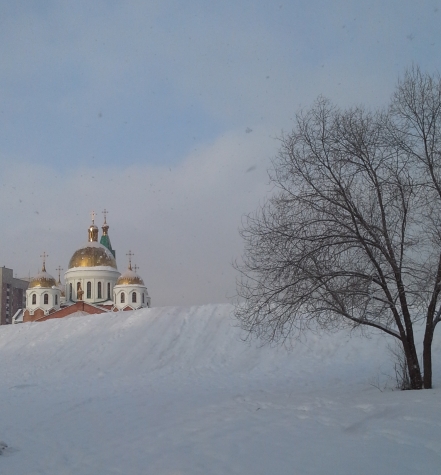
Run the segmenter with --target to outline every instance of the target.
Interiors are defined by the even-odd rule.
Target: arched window
[[[107,285],[107,299],[110,300],[111,298],[111,286],[110,281]]]
[[[48,303],[49,297],[48,293],[45,293],[44,296],[44,304],[47,305]]]
[[[146,294],[142,293],[142,302],[144,305],[145,301],[145,295]]]
[[[90,299],[91,299],[91,282],[89,282],[91,281],[87,282],[87,298]]]
[[[81,287],[81,282],[77,282],[77,291],[78,293],[78,289],[79,291]]]
[[[123,291],[121,294],[120,301],[121,303],[125,303],[125,294]]]
[[[32,294],[32,305],[36,305],[36,294],[34,294],[36,293]]]
[[[58,295],[55,295],[55,305],[58,305]]]
[[[97,287],[97,298],[100,299],[102,298],[102,283],[100,282],[98,282]]]
[[[136,303],[137,301],[137,297],[136,292],[132,292],[132,303]]]
[[[70,295],[69,299],[72,300],[73,294],[73,287],[71,282],[69,285],[69,295]]]

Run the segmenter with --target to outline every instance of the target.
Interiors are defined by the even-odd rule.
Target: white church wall
[[[38,309],[43,310],[47,315],[51,309],[57,310],[60,308],[61,298],[61,293],[60,289],[55,287],[49,288],[41,288],[37,287],[26,290],[26,309],[32,314]]]
[[[113,289],[120,274],[117,270],[110,267],[79,267],[70,269],[65,273],[66,297],[66,301],[78,301],[77,291],[79,283],[83,292],[82,300],[89,303],[94,303],[103,302],[108,300],[108,286],[110,283],[110,290],[109,295],[112,300]],[[98,283],[101,283],[101,298],[98,294]],[[90,293],[88,293],[88,283],[90,283]],[[72,295],[71,292],[70,285],[72,285]]]
[[[144,286],[133,284],[131,285],[119,285],[115,286],[114,290],[114,294],[113,298],[115,307],[120,311],[128,306],[134,309],[144,308],[150,306],[150,298],[148,295],[147,288]],[[124,300],[122,303],[121,298],[122,294],[124,294]],[[133,301],[133,293],[136,297],[136,302]]]

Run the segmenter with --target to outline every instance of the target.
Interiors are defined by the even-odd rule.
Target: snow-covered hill
[[[0,439],[9,446],[0,450],[0,471],[1,475],[52,474],[174,474],[383,474],[438,473],[441,460],[441,393],[439,389],[415,392],[393,391],[393,368],[387,353],[388,339],[381,337],[369,339],[343,333],[325,336],[311,335],[291,349],[263,347],[242,341],[244,336],[231,317],[232,307],[228,305],[209,305],[200,307],[178,308],[167,307],[120,313],[73,317],[39,323],[0,327],[0,393],[2,405],[0,416]],[[435,340],[435,386],[441,385],[441,341]]]

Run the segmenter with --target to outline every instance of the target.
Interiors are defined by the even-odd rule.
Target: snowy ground
[[[239,330],[232,326],[231,307],[226,304],[188,308],[162,308],[108,315],[80,316],[39,323],[0,327],[0,394],[2,405],[0,418],[0,471],[1,475],[63,475],[152,474],[159,475],[198,474],[343,474],[441,474],[441,338],[435,341],[435,389],[423,391],[393,391],[392,370],[386,348],[388,341],[384,338],[363,339],[342,334],[321,337],[313,335],[289,352],[283,349],[262,348],[242,342]]]

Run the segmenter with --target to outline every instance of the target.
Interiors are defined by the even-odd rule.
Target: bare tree
[[[244,259],[235,266],[242,273],[237,285],[239,300],[235,313],[243,328],[266,341],[278,341],[298,335],[314,325],[329,330],[349,325],[375,328],[395,337],[401,344],[406,359],[411,388],[416,389],[432,387],[431,346],[435,327],[441,318],[440,295],[441,287],[441,80],[439,76],[429,76],[413,66],[398,84],[389,106],[383,110],[371,112],[361,107],[342,110],[320,97],[310,110],[297,116],[295,130],[281,137],[281,147],[269,175],[277,191],[255,214],[247,216],[241,233],[245,243]],[[417,355],[414,333],[414,323],[424,319],[426,323],[423,360],[424,378]]]

